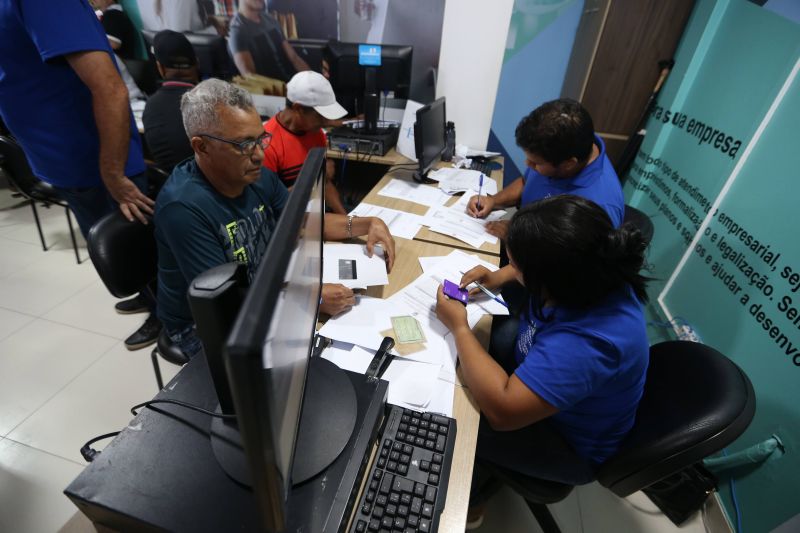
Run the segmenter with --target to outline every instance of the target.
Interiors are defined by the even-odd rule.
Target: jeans
[[[194,358],[203,349],[201,341],[197,334],[194,324],[193,324],[175,332],[167,332],[170,339],[181,351],[185,355],[190,359]]]
[[[54,187],[58,193],[67,203],[75,216],[82,235],[86,238],[90,229],[95,223],[108,214],[120,207],[108,192],[104,184],[93,187],[85,188],[68,188]],[[147,177],[145,172],[128,178],[145,194],[147,190]]]

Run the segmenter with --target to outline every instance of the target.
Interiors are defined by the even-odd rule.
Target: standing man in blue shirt
[[[146,179],[141,143],[130,108],[126,87],[114,63],[113,53],[102,26],[86,0],[0,0],[0,116],[22,147],[36,176],[54,186],[73,211],[84,238],[95,221],[119,208],[127,219],[147,223],[146,215],[152,214],[154,202],[144,194]],[[156,340],[160,327],[154,316],[125,342],[129,349],[144,347]]]
[[[540,199],[561,194],[574,194],[591,200],[602,207],[609,215],[615,228],[621,225],[624,213],[624,198],[619,180],[606,154],[604,143],[594,132],[593,122],[587,110],[578,102],[568,99],[558,99],[541,105],[520,121],[515,133],[517,143],[525,152],[527,169],[523,175],[494,196],[481,197],[478,210],[478,196],[472,197],[466,211],[472,216],[484,219],[492,210],[519,205],[523,206]],[[486,229],[494,235],[504,239],[507,228],[507,220],[488,224]]]

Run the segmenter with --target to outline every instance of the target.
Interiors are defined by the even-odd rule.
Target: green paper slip
[[[419,324],[416,319],[410,316],[401,316],[397,317],[391,317],[391,321],[396,337],[396,342],[404,344],[413,343],[425,342],[425,336]]]

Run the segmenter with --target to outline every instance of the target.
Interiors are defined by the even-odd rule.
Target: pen
[[[481,196],[483,181],[484,175],[481,171],[479,181],[479,187],[478,196],[476,204],[477,208],[479,212],[481,208],[480,203],[480,196]]]
[[[488,296],[508,309],[508,304],[483,285],[477,281],[473,281],[472,284],[476,285],[476,287]],[[463,275],[466,274],[462,271],[459,272]]]
[[[508,308],[507,302],[505,302],[496,295],[481,284],[475,281],[474,284],[485,294],[491,298],[505,307]]]

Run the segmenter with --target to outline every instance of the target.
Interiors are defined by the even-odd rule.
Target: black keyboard
[[[400,532],[405,533],[437,531],[440,516],[444,507],[456,434],[456,420],[436,414],[418,412],[387,404],[387,415],[378,440],[378,449],[352,522],[350,532]]]
[[[477,161],[474,159],[472,159],[470,169],[475,170],[481,172],[487,176],[490,176],[492,171],[490,167],[490,161],[482,162]]]

